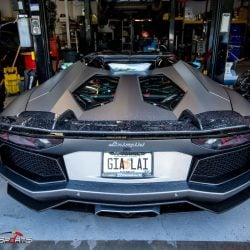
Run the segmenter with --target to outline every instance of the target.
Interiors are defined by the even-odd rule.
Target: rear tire
[[[250,102],[250,70],[247,70],[247,71],[241,74],[238,78],[236,83],[234,87],[237,92],[238,92]]]

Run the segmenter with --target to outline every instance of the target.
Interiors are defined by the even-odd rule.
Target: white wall
[[[206,2],[207,1],[190,1],[192,0],[188,1],[187,0],[186,7],[191,7],[193,10],[194,15],[197,15],[205,12]],[[208,12],[210,9],[210,0],[208,6]]]
[[[14,15],[12,9],[12,1],[10,0],[0,0],[0,8],[1,16],[4,17],[12,17]]]
[[[76,19],[76,17],[82,15],[82,10],[84,7],[84,3],[83,1],[79,1],[75,0],[73,1],[68,1],[68,5],[69,17],[72,19]],[[65,6],[64,1],[56,0],[54,0],[54,1],[57,6],[57,18],[59,18],[60,14],[65,14]]]

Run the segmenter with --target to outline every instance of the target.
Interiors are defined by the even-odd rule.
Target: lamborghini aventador
[[[1,160],[0,173],[7,181],[9,194],[21,202],[34,209],[42,210],[68,203],[78,203],[90,208],[97,214],[104,212],[133,213],[147,213],[160,214],[167,207],[187,204],[194,207],[219,212],[229,208],[249,198],[250,162],[250,103],[233,90],[212,80],[185,62],[178,60],[171,54],[123,54],[95,53],[89,55],[56,75],[43,84],[22,94],[3,111],[0,117]]]

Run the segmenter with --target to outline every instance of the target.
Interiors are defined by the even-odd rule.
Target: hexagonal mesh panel
[[[245,148],[240,149],[233,151],[227,152],[220,154],[197,159],[194,164],[195,166],[190,178],[191,181],[201,182],[208,183],[217,184],[231,179],[241,174],[250,170],[250,146]]]
[[[174,82],[164,75],[151,75],[153,76],[140,77],[139,79],[144,102],[146,102],[163,108],[172,111],[181,100],[185,93],[181,88],[177,86]]]
[[[60,165],[60,158],[49,157],[44,155],[34,153],[29,151],[23,150],[6,145],[1,148],[1,159],[4,165],[5,165],[12,170],[29,179],[38,182],[51,182],[65,180],[65,176]]]
[[[116,90],[118,84],[119,78],[117,77],[102,76],[96,75],[85,82],[73,92],[73,95],[76,100],[79,104],[84,110],[88,110],[108,103],[113,101]]]

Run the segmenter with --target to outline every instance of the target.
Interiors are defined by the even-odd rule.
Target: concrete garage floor
[[[33,211],[18,203],[6,194],[6,182],[0,179],[0,233],[7,232],[15,230],[23,233],[26,238],[33,238],[32,244],[19,244],[11,245],[10,243],[0,244],[0,249],[26,249],[47,250],[58,249],[62,250],[67,249],[74,249],[101,250],[105,249],[112,250],[135,249],[156,250],[165,249],[170,250],[179,249],[188,250],[231,249],[238,250],[243,249],[245,250],[250,249],[250,200],[245,202],[231,210],[221,214],[216,214],[205,211],[201,211],[172,214],[163,214],[157,217],[149,218],[126,219],[122,218],[99,217],[89,213],[53,209],[42,212]]]

